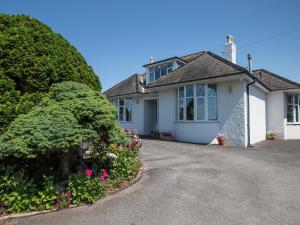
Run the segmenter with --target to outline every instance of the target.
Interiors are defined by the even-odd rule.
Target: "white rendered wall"
[[[159,99],[158,103],[159,107],[159,125],[158,123],[159,132],[171,132],[173,136],[175,131],[174,127],[176,120],[176,114],[175,110],[176,106],[175,107],[176,101],[176,90],[172,89],[173,90],[163,91],[159,92]]]
[[[226,82],[218,84],[219,92],[219,102],[218,100],[219,108],[219,113],[218,113],[220,124],[220,131],[225,137],[226,143],[234,145],[239,145],[246,146],[246,118],[245,87],[245,81],[233,81],[231,82]]]
[[[267,131],[275,131],[278,136],[279,139],[285,139],[285,107],[284,94],[281,90],[280,92],[271,92],[267,94],[267,122]]]
[[[266,101],[267,97],[265,93],[256,87],[254,86],[250,86],[250,98],[249,96],[250,102],[250,140],[251,144],[254,144],[258,142],[262,141],[266,139]]]
[[[300,139],[300,125],[298,124],[289,124],[287,125],[286,126],[286,132],[285,139]]]
[[[176,140],[187,142],[196,143],[209,144],[213,142],[214,140],[215,135],[219,132],[220,127],[218,122],[176,122],[175,127],[175,136]]]

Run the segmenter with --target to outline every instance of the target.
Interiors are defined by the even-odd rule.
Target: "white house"
[[[227,42],[224,46],[224,58],[208,51],[204,51],[179,57],[174,57],[154,62],[153,58],[150,58],[150,63],[143,66],[147,71],[142,75],[136,74],[119,83],[105,92],[108,98],[114,103],[118,110],[118,118],[123,128],[137,129],[140,134],[147,135],[154,131],[162,132],[170,132],[176,140],[197,143],[215,143],[215,134],[220,133],[224,135],[227,144],[247,146],[265,140],[267,131],[275,131],[279,139],[300,139],[300,123],[299,119],[300,99],[300,84],[292,81],[263,69],[250,71],[236,64],[236,46],[233,42],[232,36],[227,36]]]

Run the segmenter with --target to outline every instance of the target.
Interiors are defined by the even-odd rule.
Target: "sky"
[[[143,65],[149,62],[149,57],[153,57],[157,60],[208,50],[222,56],[227,33],[233,35],[237,48],[237,64],[247,66],[247,53],[251,53],[253,58],[253,65],[254,69],[264,68],[295,81],[300,82],[300,1],[296,0],[217,0],[202,1],[198,0],[187,0],[183,1],[173,0],[111,0],[107,1],[97,0],[0,0],[0,13],[11,14],[24,14],[32,16],[51,27],[54,31],[63,35],[85,58],[88,64],[92,66],[95,72],[100,78],[104,91],[133,74],[146,72]]]

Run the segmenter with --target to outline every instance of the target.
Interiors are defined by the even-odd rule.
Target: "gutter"
[[[251,76],[251,77],[253,80],[252,82],[248,83],[246,87],[247,91],[247,147],[254,147],[251,144],[250,124],[250,86],[256,83],[256,79],[252,74],[252,58],[250,54],[248,54],[249,74],[250,72]]]

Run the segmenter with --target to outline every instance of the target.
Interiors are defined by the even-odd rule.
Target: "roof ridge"
[[[248,70],[245,68],[228,60],[223,57],[220,56],[210,51],[208,51],[204,52],[211,56],[224,63],[236,69],[241,71],[242,72],[247,72],[245,73],[250,74]]]
[[[181,58],[189,56],[198,54],[208,52],[206,51],[201,51],[197,52],[185,55],[179,57]],[[194,60],[197,58],[198,58],[197,56]],[[199,56],[201,56],[200,54]],[[192,59],[192,61],[193,61],[193,60]]]
[[[272,76],[282,80],[293,84],[300,87],[300,84],[296,82],[284,77],[269,71],[265,69],[262,68],[260,69],[253,70],[253,72],[264,72]]]
[[[112,87],[108,89],[104,92],[102,93],[105,93],[119,85],[123,83],[133,77],[137,75],[141,75],[137,73],[134,74],[123,80],[113,86]]]

